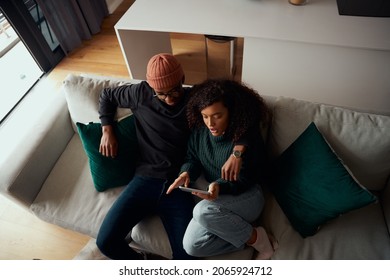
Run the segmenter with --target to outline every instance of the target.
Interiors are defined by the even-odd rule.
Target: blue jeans
[[[188,224],[192,217],[192,212],[194,204],[194,200],[191,194],[183,192],[177,189],[167,195],[166,191],[170,184],[167,180],[161,179],[138,176],[134,176],[132,180],[119,196],[108,212],[102,224],[98,234],[96,244],[103,254],[112,259],[142,259],[141,255],[134,251],[128,244],[125,239],[128,234],[137,223],[147,216],[153,215],[157,214],[161,219],[168,235],[173,254],[173,259],[189,259],[193,258],[184,251],[182,243],[183,237]]]
[[[215,201],[201,200],[195,207],[193,211],[193,218],[189,224],[186,231],[183,242],[184,247],[188,254],[198,257],[204,257],[237,251],[244,248],[252,233],[253,227],[251,223],[255,221],[259,216],[264,206],[264,197],[260,186],[256,185],[245,192],[236,196],[232,195],[220,195]]]

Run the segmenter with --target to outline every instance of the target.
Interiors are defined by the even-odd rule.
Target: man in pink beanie
[[[101,154],[108,157],[115,157],[119,148],[113,128],[114,118],[118,107],[130,108],[134,114],[139,150],[135,175],[113,205],[107,214],[102,224],[97,237],[97,245],[103,254],[112,259],[143,259],[142,255],[133,250],[126,241],[126,237],[135,225],[143,219],[148,216],[157,214],[161,219],[168,235],[173,254],[172,259],[188,259],[193,258],[184,251],[182,242],[184,234],[192,215],[194,200],[191,194],[178,189],[167,195],[166,191],[178,174],[186,153],[187,141],[190,133],[186,119],[186,107],[189,97],[190,88],[182,86],[184,79],[184,71],[174,55],[163,53],[152,57],[147,66],[146,80],[138,84],[125,85],[115,88],[107,88],[102,91],[99,101],[99,111],[103,135],[101,140],[100,149]],[[237,160],[232,157],[228,162],[231,166],[227,169],[238,173]]]
[[[182,68],[180,64],[175,57],[169,54],[159,54],[152,57],[149,61],[147,67],[147,71],[146,76],[148,84],[157,92],[163,92],[168,91],[173,88],[184,82],[184,73]]]

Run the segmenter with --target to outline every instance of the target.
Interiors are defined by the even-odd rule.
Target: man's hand
[[[102,133],[103,133],[100,144],[99,151],[102,155],[107,157],[111,157],[113,158],[117,156],[118,148],[118,143],[112,126],[111,125],[107,125],[102,127]]]
[[[186,188],[189,185],[190,181],[190,177],[188,173],[189,172],[182,172],[179,177],[171,184],[166,193],[167,194],[171,193],[174,189],[179,187],[180,186],[184,185]]]

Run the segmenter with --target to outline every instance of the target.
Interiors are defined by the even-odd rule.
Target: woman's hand
[[[219,191],[220,187],[218,183],[214,182],[209,185],[208,190],[209,194],[204,194],[196,192],[194,192],[192,193],[200,198],[208,200],[213,200],[217,199],[219,195]]]
[[[100,144],[99,148],[99,152],[104,156],[113,158],[117,156],[118,148],[118,143],[112,126],[111,125],[107,125],[102,127],[102,133],[103,133]]]
[[[190,177],[188,173],[189,172],[182,172],[179,177],[170,185],[166,193],[167,194],[171,193],[174,189],[179,187],[180,186],[184,185],[186,187],[189,185],[190,181]]]
[[[227,181],[237,181],[238,179],[242,164],[242,158],[237,158],[232,155],[228,159],[222,167],[221,172],[221,178]]]

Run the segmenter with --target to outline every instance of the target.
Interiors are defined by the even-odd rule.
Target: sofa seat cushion
[[[155,254],[160,255],[168,259],[172,259],[172,251],[170,246],[168,237],[163,224],[160,218],[157,215],[146,218],[135,226],[132,231],[131,234],[132,241],[131,246],[138,249]],[[254,251],[252,247],[247,247],[243,250],[231,253],[223,254],[211,257],[205,259],[252,259]],[[202,189],[202,186],[207,185],[208,183],[202,174],[194,183],[193,187],[198,189]],[[199,202],[200,198],[194,196],[195,203]]]
[[[384,219],[380,203],[371,204],[367,206],[347,213],[334,219],[323,225],[321,229],[313,236],[302,238],[299,233],[295,231],[274,197],[270,192],[266,192],[266,204],[262,214],[262,222],[269,232],[275,236],[279,243],[279,247],[271,259],[290,260],[299,259],[303,260],[312,259],[326,260],[330,259],[343,260],[380,260],[390,259],[390,237]]]
[[[167,259],[172,259],[172,251],[169,242],[169,240],[161,220],[158,216],[153,216],[143,220],[134,227],[131,234],[132,241],[131,246],[136,249],[143,251],[149,252],[154,254],[162,256]],[[252,247],[247,247],[243,250],[234,252],[205,258],[210,260],[213,259],[252,259],[253,254],[254,252]]]
[[[99,192],[94,188],[87,157],[84,152],[79,136],[75,134],[46,180],[40,192],[29,209],[38,217],[47,222],[96,238],[102,222],[107,212],[122,190],[123,186],[106,190],[105,192]],[[131,236],[134,241],[131,243],[133,247],[171,259],[172,254],[167,235],[161,221],[156,215],[145,219],[133,228]],[[252,248],[248,248],[238,252],[212,257],[216,259],[251,259],[253,252]]]
[[[88,235],[92,237],[96,237],[101,224],[107,212],[121,191],[123,187],[114,188],[101,192],[97,192],[94,187],[88,163],[88,160],[84,152],[79,136],[75,134],[62,154],[46,180],[30,209],[34,214],[43,220],[56,225]]]
[[[96,239],[91,238],[85,246],[72,260],[108,260],[108,258],[102,254],[96,245]],[[248,247],[242,251],[240,251],[226,255],[226,254],[213,257],[205,258],[207,260],[224,260],[229,259],[233,260],[244,259],[250,259],[253,254],[252,250]],[[130,247],[137,251],[145,251],[145,249],[134,241],[130,241]],[[160,255],[161,254],[156,254],[161,257],[153,256],[152,260],[166,259],[168,258]],[[152,250],[153,252],[157,250]],[[151,251],[147,252],[152,253]]]

